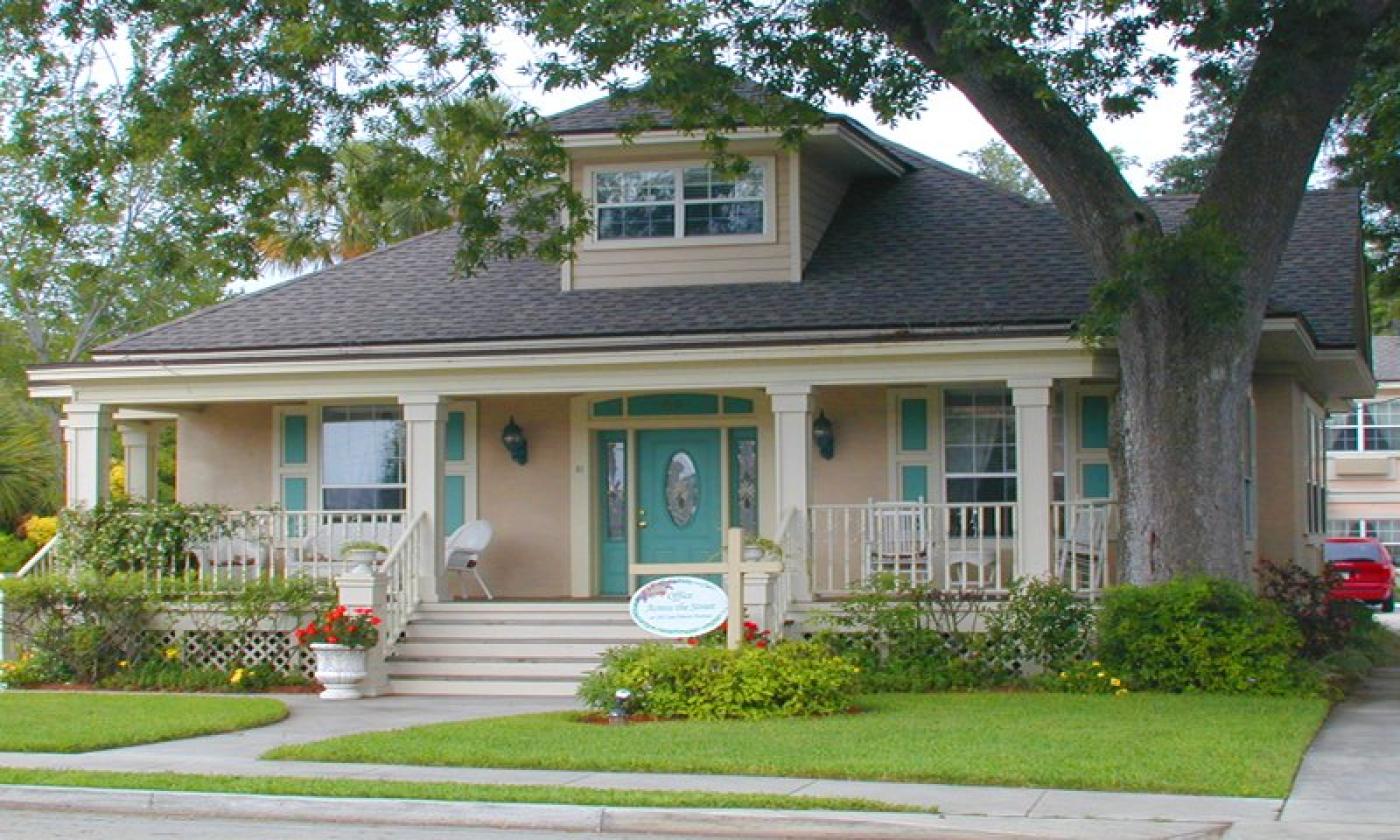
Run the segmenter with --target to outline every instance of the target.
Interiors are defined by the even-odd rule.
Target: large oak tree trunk
[[[1267,301],[1321,142],[1352,81],[1358,58],[1374,30],[1397,6],[1396,0],[1353,0],[1324,7],[1285,3],[1273,13],[1216,164],[1197,206],[1215,242],[1239,260],[1232,276],[1170,276],[1170,263],[1158,263],[1155,286],[1142,286],[1118,319],[1117,344],[1121,372],[1115,454],[1124,517],[1124,579],[1143,584],[1195,572],[1244,581],[1250,573],[1244,557],[1243,464],[1245,411]],[[1121,279],[1146,248],[1166,237],[1154,212],[1135,193],[1083,119],[1054,90],[1042,71],[1010,45],[990,36],[978,38],[964,28],[944,43],[966,10],[954,0],[862,0],[858,10],[896,43],[958,88],[1025,161],[1050,194],[1102,283]],[[1231,322],[1207,298],[1237,290],[1239,308]]]
[[[1244,524],[1243,502],[1246,404],[1249,398],[1255,343],[1244,329],[1204,339],[1185,313],[1171,310],[1171,303],[1160,298],[1143,301],[1123,323],[1118,348],[1121,374],[1115,419],[1116,461],[1120,478],[1117,493],[1122,505],[1123,578],[1134,583],[1157,582],[1193,572],[1244,581],[1249,571],[1243,554]]]

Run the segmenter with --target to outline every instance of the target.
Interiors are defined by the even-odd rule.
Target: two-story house
[[[1373,537],[1385,544],[1394,557],[1400,557],[1400,452],[1400,336],[1376,336],[1371,341],[1373,366],[1378,388],[1373,398],[1351,402],[1347,410],[1334,413],[1328,418],[1328,532],[1330,536]]]
[[[949,588],[1003,592],[1016,576],[1056,575],[1087,592],[1114,581],[1109,415],[1118,370],[1113,349],[1091,350],[1070,335],[1095,280],[1058,214],[880,137],[852,119],[834,114],[793,151],[763,128],[738,128],[731,147],[751,162],[741,177],[714,172],[695,137],[672,130],[665,116],[626,145],[616,135],[625,114],[601,99],[552,118],[571,159],[569,177],[591,202],[595,228],[566,265],[504,260],[469,278],[454,276],[455,232],[430,233],[102,346],[90,362],[33,369],[32,394],[64,403],[70,504],[90,505],[105,495],[109,430],[120,425],[133,494],[152,488],[154,426],[174,422],[178,431],[178,498],[255,511],[260,530],[200,557],[204,573],[336,570],[338,542],[359,535],[386,543],[393,594],[424,616],[460,618],[458,629],[426,630],[395,651],[397,691],[469,691],[471,677],[510,671],[483,667],[490,651],[463,641],[472,617],[501,604],[445,605],[460,585],[444,568],[445,539],[467,521],[488,520],[495,531],[478,570],[519,619],[565,609],[560,601],[626,596],[641,577],[716,554],[724,527],[737,526],[782,544],[788,571],[756,589],[769,622],[851,590],[873,571],[893,570]],[[1251,538],[1239,550],[1278,559],[1310,559],[1324,533],[1324,420],[1329,406],[1372,393],[1355,192],[1321,191],[1307,194],[1272,297],[1259,353],[1245,488]],[[1169,225],[1180,220],[1191,198],[1152,199]],[[555,671],[534,671],[537,691],[571,691]]]

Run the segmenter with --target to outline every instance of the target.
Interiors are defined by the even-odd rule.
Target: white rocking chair
[[[928,582],[932,575],[929,539],[930,535],[927,508],[923,503],[878,503],[871,501],[868,506],[864,531],[866,576],[888,572],[905,578],[912,583]]]
[[[462,573],[471,572],[488,600],[494,600],[494,597],[481,575],[479,569],[480,557],[492,540],[494,530],[487,520],[475,520],[459,527],[446,539],[445,553],[445,569]]]
[[[1091,506],[1084,510],[1075,511],[1067,533],[1058,543],[1058,577],[1073,590],[1086,590],[1103,586],[1103,572],[1107,559],[1107,507]]]

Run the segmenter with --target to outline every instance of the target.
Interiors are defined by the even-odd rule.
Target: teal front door
[[[726,491],[721,481],[719,429],[673,429],[638,431],[637,490],[638,562],[645,564],[692,563],[712,560],[720,550],[722,540],[721,517],[723,495]]]

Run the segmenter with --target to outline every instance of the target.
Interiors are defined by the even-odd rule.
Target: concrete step
[[[533,623],[511,624],[483,624],[443,621],[410,621],[405,637],[411,641],[426,639],[451,639],[463,641],[494,640],[528,641],[545,640],[572,641],[603,641],[616,643],[635,643],[657,638],[636,627],[606,624],[599,625],[578,623],[544,624]]]
[[[440,614],[416,615],[410,620],[410,624],[421,625],[491,626],[610,627],[630,631],[638,628],[630,618],[621,616],[597,615],[550,615],[546,617],[521,613],[499,613],[484,615],[468,615]]]
[[[515,660],[530,660],[570,658],[597,658],[609,648],[623,643],[604,641],[542,640],[519,642],[504,640],[465,641],[450,639],[415,639],[400,643],[395,649],[394,657],[407,659],[438,658],[469,658]]]
[[[428,677],[409,677],[389,679],[389,691],[394,694],[409,695],[496,696],[528,696],[573,697],[577,690],[578,680],[543,679],[539,680],[519,679],[448,679]]]
[[[467,678],[473,679],[490,678],[579,680],[599,666],[596,658],[581,660],[505,660],[450,657],[427,659],[407,659],[395,657],[387,661],[388,672],[391,679],[406,677],[436,677],[456,679]]]

